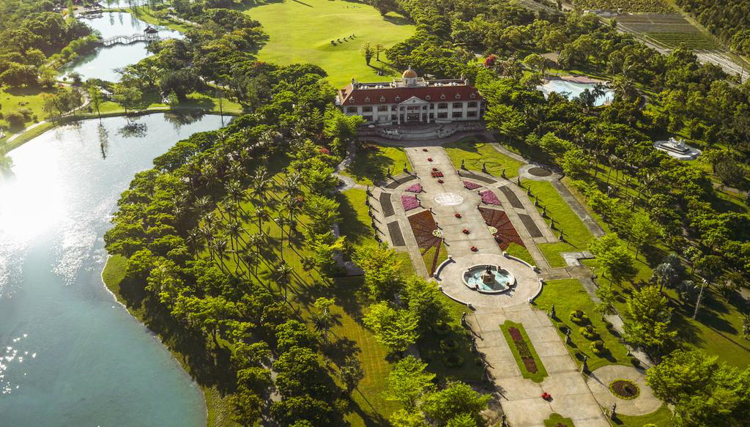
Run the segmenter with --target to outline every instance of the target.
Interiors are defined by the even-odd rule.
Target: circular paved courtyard
[[[587,384],[599,404],[609,410],[616,403],[616,413],[626,415],[635,416],[648,414],[655,411],[661,407],[662,402],[653,395],[652,391],[645,381],[645,375],[640,371],[633,367],[618,365],[610,365],[599,368],[592,372],[587,381]],[[616,397],[609,389],[610,383],[618,379],[625,379],[634,382],[639,388],[639,394],[636,398],[629,400]]]
[[[473,254],[456,258],[440,271],[437,281],[447,295],[462,302],[471,304],[475,307],[506,307],[529,302],[527,300],[537,293],[539,286],[538,276],[531,268],[523,263],[500,255],[490,254]],[[473,265],[498,265],[512,274],[516,279],[517,283],[515,287],[509,291],[497,294],[485,294],[468,288],[463,281],[463,274]]]

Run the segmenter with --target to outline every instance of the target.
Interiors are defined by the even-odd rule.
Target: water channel
[[[161,113],[140,117],[134,126],[122,117],[86,121],[49,131],[9,153],[14,163],[11,174],[0,178],[0,415],[0,426],[199,426],[205,424],[205,410],[200,390],[157,339],[125,310],[104,287],[100,275],[107,257],[102,240],[119,197],[137,172],[149,168],[152,160],[178,141],[196,132],[220,128],[222,120],[217,116],[205,116],[190,123]]]
[[[63,75],[75,72],[81,74],[83,80],[94,78],[115,82],[120,81],[120,75],[116,70],[137,62],[151,55],[149,54],[145,41],[126,45],[121,44],[99,48],[89,54],[81,56],[60,71]],[[117,36],[128,36],[136,34],[142,34],[149,24],[126,12],[105,12],[101,15],[81,18],[81,20],[100,33],[102,38],[106,39]],[[163,27],[151,25],[159,31],[159,36],[163,38],[183,38],[181,33]]]

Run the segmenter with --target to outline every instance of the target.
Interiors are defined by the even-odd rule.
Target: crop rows
[[[660,12],[667,13],[673,11],[668,4],[662,0],[574,0],[575,5],[583,9],[599,9],[616,11],[618,8],[622,8],[625,12]]]

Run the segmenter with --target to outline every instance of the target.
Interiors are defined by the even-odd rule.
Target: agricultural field
[[[682,45],[692,49],[701,50],[712,50],[721,48],[713,38],[703,33],[679,14],[642,13],[617,16],[617,21],[622,29],[633,34],[640,35],[655,43],[668,48],[676,48]]]
[[[610,10],[615,11],[619,8],[626,12],[654,12],[667,13],[672,11],[671,7],[663,0],[573,0],[575,6],[581,9],[591,9]]]
[[[270,38],[258,54],[259,59],[283,65],[300,62],[312,63],[321,67],[329,74],[328,80],[335,86],[343,86],[353,78],[363,81],[387,81],[403,70],[394,70],[385,61],[385,56],[381,53],[379,61],[374,57],[369,67],[360,52],[361,46],[366,42],[387,48],[413,35],[416,29],[402,16],[390,13],[383,18],[374,7],[360,3],[320,0],[275,2],[251,8],[245,11],[250,17],[260,22]],[[337,39],[342,42],[333,44]]]

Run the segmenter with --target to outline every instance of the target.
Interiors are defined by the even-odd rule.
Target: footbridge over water
[[[125,45],[143,41],[148,42],[162,40],[167,38],[162,38],[156,33],[145,33],[141,34],[136,34],[128,36],[116,36],[101,40],[100,43],[106,47],[118,44],[125,44]]]

